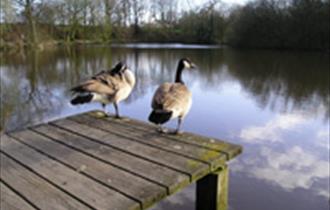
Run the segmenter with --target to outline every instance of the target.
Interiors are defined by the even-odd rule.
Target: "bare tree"
[[[15,11],[14,6],[12,0],[1,0],[0,12],[4,21],[4,23],[14,23],[16,20],[15,16]]]
[[[33,15],[33,12],[34,0],[15,0],[18,5],[22,7],[23,7],[24,11],[23,10],[23,15],[26,20],[29,29],[28,40],[28,44],[31,45],[35,46],[36,45],[38,40],[37,35],[37,28],[35,19]]]
[[[140,18],[143,17],[144,9],[144,2],[142,2],[138,0],[132,0],[133,19],[134,30],[134,34],[136,35],[140,32],[139,31]]]
[[[131,5],[131,0],[120,0],[120,4],[118,8],[119,12],[120,10],[121,16],[120,14],[121,18],[121,26],[126,27],[128,26],[130,17],[129,17]]]
[[[153,14],[155,19],[162,24],[170,24],[177,20],[177,12],[178,14],[177,7],[178,1],[176,0],[154,0],[156,1],[152,1],[152,7],[155,9],[152,11],[156,12]]]
[[[112,28],[112,16],[113,10],[115,6],[116,1],[114,0],[104,0],[104,10],[105,18],[104,29],[104,33],[103,38],[104,36],[105,41],[107,41],[111,40]]]
[[[83,13],[86,7],[86,1],[76,0],[64,0],[65,6],[66,4],[66,9],[68,20],[68,32],[66,40],[69,41],[70,41],[74,40],[78,38],[77,35],[79,28],[79,26],[83,24],[84,17],[84,13]]]

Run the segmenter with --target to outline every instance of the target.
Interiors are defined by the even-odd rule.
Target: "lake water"
[[[54,49],[50,51],[18,53],[1,55],[1,128],[8,131],[66,116],[101,108],[99,104],[91,104],[74,107],[69,104],[70,96],[69,88],[98,71],[112,67],[118,60],[123,60],[135,73],[137,80],[136,86],[129,99],[119,105],[121,114],[146,121],[150,110],[150,102],[154,91],[158,85],[166,81],[173,81],[178,60],[183,57],[188,57],[199,66],[197,71],[184,71],[183,79],[193,94],[193,106],[183,124],[184,130],[229,141],[244,146],[244,153],[230,163],[230,179],[229,210],[328,210],[329,203],[329,55],[320,53],[294,52],[283,52],[248,50],[240,51],[226,48],[192,45],[119,45],[111,47],[97,46]],[[194,210],[195,186],[193,185],[182,192],[171,197],[153,208],[155,210]],[[176,121],[168,123],[168,127],[176,127]],[[113,107],[109,105],[108,110],[113,113]]]

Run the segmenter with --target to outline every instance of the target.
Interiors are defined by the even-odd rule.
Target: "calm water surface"
[[[128,45],[130,46],[64,48],[51,51],[1,54],[1,128],[8,131],[18,129],[30,125],[86,111],[100,108],[100,104],[91,104],[74,107],[69,104],[70,96],[69,88],[96,72],[110,67],[120,60],[124,60],[137,76],[137,84],[130,98],[120,105],[121,114],[146,121],[150,108],[150,101],[155,88],[164,81],[173,81],[178,59],[182,57],[190,57],[199,67],[197,71],[184,72],[183,78],[193,93],[193,106],[183,125],[183,129],[189,131],[229,141],[244,146],[244,153],[231,163],[229,210],[327,210],[329,206],[329,60],[328,54],[314,53],[280,52],[247,50],[241,51],[202,46],[150,45]],[[194,210],[195,186],[191,186],[182,192],[171,197],[152,209],[156,210]],[[170,122],[168,126],[175,127],[177,122]],[[109,105],[109,111],[113,113],[113,108]]]

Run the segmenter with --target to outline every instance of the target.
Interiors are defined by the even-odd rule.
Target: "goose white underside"
[[[106,104],[111,103],[111,102],[108,97],[104,94],[92,93],[93,95],[93,97],[91,101],[95,102],[99,102],[103,104]]]
[[[185,107],[180,107],[171,109],[172,113],[171,119],[174,119],[180,117],[180,118],[184,118],[188,113],[190,109],[192,104],[192,100],[190,99],[186,105]]]

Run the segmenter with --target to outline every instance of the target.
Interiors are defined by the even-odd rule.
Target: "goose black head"
[[[180,65],[183,67],[181,68],[192,69],[196,68],[196,66],[189,58],[183,58],[179,61],[179,65]]]
[[[120,62],[117,63],[115,67],[111,70],[111,75],[122,74],[127,68],[126,64],[124,64],[124,63],[120,61]]]
[[[175,80],[176,83],[180,83],[184,84],[183,80],[182,79],[182,73],[184,69],[192,69],[196,68],[196,66],[190,59],[186,58],[182,58],[181,60],[180,58],[178,65],[176,73]]]

